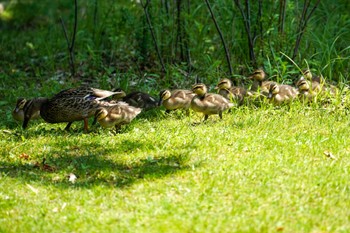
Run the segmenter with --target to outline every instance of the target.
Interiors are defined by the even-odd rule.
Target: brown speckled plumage
[[[159,97],[160,95],[160,100],[159,105],[162,104],[167,110],[168,111],[177,109],[181,109],[188,110],[190,107],[191,101],[192,99],[195,95],[196,94],[189,90],[176,89],[178,90],[171,90],[173,91],[168,90],[164,90],[160,92]]]
[[[245,97],[247,95],[247,91],[242,87],[234,86],[233,87],[231,82],[229,79],[225,78],[226,79],[222,79],[217,85],[215,89],[219,89],[218,94],[222,95],[222,96],[231,101],[235,101],[236,102],[240,105],[242,105]]]
[[[55,123],[68,122],[68,123],[65,129],[68,130],[73,121],[77,121],[84,120],[84,130],[87,131],[88,127],[87,122],[89,117],[93,116],[97,108],[109,105],[109,103],[100,101],[110,96],[121,94],[121,92],[113,92],[99,89],[84,87],[74,88],[61,91],[50,99],[46,98],[36,98],[27,103],[24,108],[25,115],[24,117],[23,128],[26,128],[31,115],[35,111],[40,110],[40,115],[46,122]]]
[[[208,120],[207,119],[209,115],[218,114],[221,119],[222,119],[222,112],[232,107],[233,107],[233,105],[229,100],[218,94],[211,93],[207,93],[207,88],[205,84],[195,84],[192,89],[194,93],[196,93],[191,102],[191,107],[194,111],[203,113],[205,117],[204,120]]]
[[[120,129],[121,125],[127,124],[131,122],[141,111],[141,108],[134,107],[129,105],[128,104],[123,102],[120,102],[113,105],[106,106],[98,108],[95,113],[95,118],[93,122],[98,121],[102,127],[108,128],[114,126],[116,129],[117,133]]]
[[[289,85],[280,85],[274,82],[272,82],[269,87],[269,93],[268,97],[274,104],[278,105],[284,103],[290,102],[295,99],[298,95],[298,91],[293,87]]]
[[[264,70],[260,68],[258,69],[256,69],[248,78],[254,80],[250,90],[253,92],[258,92],[264,96],[268,97],[269,87],[270,83],[271,85],[271,81],[265,81],[266,77],[266,74]]]

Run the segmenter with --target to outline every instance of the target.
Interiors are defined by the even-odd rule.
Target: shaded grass
[[[0,184],[1,212],[1,230],[7,232],[63,232],[67,231],[84,232],[110,231],[127,232],[269,232],[273,231],[296,232],[328,231],[333,232],[347,232],[350,228],[348,221],[350,201],[348,195],[349,187],[348,183],[350,142],[348,135],[349,120],[346,111],[334,111],[316,108],[308,109],[296,105],[289,108],[270,108],[262,109],[240,108],[224,115],[224,120],[220,121],[217,117],[210,117],[207,123],[192,125],[202,117],[193,114],[189,118],[177,113],[151,118],[139,118],[124,129],[122,134],[114,135],[107,129],[94,128],[90,134],[83,134],[79,124],[75,124],[71,133],[58,130],[56,125],[49,125],[38,122],[32,124],[28,131],[24,132],[20,129],[3,129],[1,136]],[[46,157],[45,164],[54,167],[54,171],[48,171],[34,164],[39,163]],[[69,182],[67,176],[72,172],[78,177],[75,183]],[[324,155],[325,150],[331,152],[337,159],[333,160]],[[23,153],[29,155],[28,159],[20,158]]]

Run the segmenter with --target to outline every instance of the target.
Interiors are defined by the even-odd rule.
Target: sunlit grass
[[[159,114],[142,116],[124,128],[122,134],[114,135],[112,131],[98,127],[92,128],[90,134],[82,133],[82,123],[75,123],[71,133],[63,132],[64,125],[50,125],[40,122],[32,122],[27,132],[18,128],[8,129],[3,126],[1,134],[0,185],[0,208],[1,230],[7,232],[98,232],[105,231],[132,232],[262,232],[280,231],[293,232],[329,231],[333,232],[350,231],[348,220],[350,205],[348,184],[350,141],[348,135],[349,121],[345,109],[337,112],[319,108],[309,109],[297,105],[291,107],[256,109],[244,107],[225,114],[223,122],[216,116],[210,117],[206,123],[197,124],[201,119],[200,115],[183,116],[177,112],[169,115]],[[68,180],[71,173],[78,176],[74,183]],[[333,159],[326,156],[327,152],[332,154]]]

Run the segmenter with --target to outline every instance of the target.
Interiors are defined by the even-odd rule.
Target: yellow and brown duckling
[[[298,95],[298,91],[293,87],[289,85],[280,85],[272,81],[269,87],[269,93],[268,97],[274,104],[278,105],[283,103],[287,103],[293,101]]]
[[[160,99],[159,101],[159,105],[161,105],[161,104],[166,108],[166,112],[168,112],[172,110],[181,109],[188,110],[190,107],[192,98],[196,95],[196,94],[189,90],[184,90],[178,89],[173,91],[167,90],[162,90],[159,95]]]
[[[234,106],[234,104],[224,97],[218,94],[211,93],[207,93],[207,88],[205,84],[196,84],[192,87],[192,91],[196,94],[193,98],[191,102],[191,107],[194,111],[203,113],[205,117],[204,116],[204,121],[207,120],[209,115],[218,114],[221,120],[222,118],[222,112]]]
[[[319,83],[322,84],[325,82],[324,78],[321,76],[317,76],[312,73],[310,69],[305,69],[302,71],[303,77],[304,77],[308,80],[310,81],[314,81]]]
[[[269,87],[271,83],[271,81],[266,81],[266,74],[264,70],[260,68],[253,71],[253,73],[247,78],[253,80],[253,83],[250,90],[253,92],[258,92],[263,95],[267,97],[269,92]]]
[[[301,77],[296,84],[297,87],[299,91],[299,98],[301,101],[312,102],[316,102],[319,98],[323,99],[329,97],[334,97],[338,95],[338,91],[337,87],[327,84],[329,85],[322,85],[316,81],[310,81],[308,80],[303,77]]]
[[[101,126],[106,128],[113,127],[114,125],[117,134],[120,130],[122,125],[128,124],[141,112],[141,108],[134,107],[129,105],[128,104],[123,102],[119,102],[119,103],[112,105],[101,107],[96,110],[94,118],[94,122],[98,121]]]
[[[305,69],[302,71],[303,75],[299,80],[305,79],[308,81],[309,85],[310,91],[314,92],[316,94],[321,93],[325,88],[325,81],[323,77],[321,76],[319,76],[313,75],[310,69]]]
[[[304,71],[303,69],[303,76],[298,80],[300,81],[304,79],[308,80],[310,92],[311,92],[315,95],[319,95],[320,94],[323,96],[332,97],[336,96],[339,92],[338,88],[337,87],[326,82],[326,81],[321,74],[320,76],[313,75],[309,69],[305,69]]]
[[[17,121],[23,122],[24,120],[24,110],[23,110],[25,105],[28,100],[22,97],[17,99],[15,108],[12,112],[12,117]],[[40,117],[40,110],[39,110],[35,112],[34,112],[31,117],[31,120],[39,119]]]
[[[27,127],[29,121],[35,112],[39,111],[42,118],[49,123],[54,123],[69,122],[64,130],[68,130],[74,121],[84,121],[84,130],[88,132],[88,118],[93,116],[98,108],[102,106],[107,106],[111,104],[102,100],[114,95],[126,95],[122,92],[115,92],[93,88],[87,87],[81,87],[79,88],[71,88],[60,92],[51,98],[35,98],[25,104],[24,109],[24,114],[23,129]]]
[[[296,84],[297,87],[299,92],[298,96],[301,101],[304,102],[310,102],[314,100],[314,99],[317,95],[317,93],[310,90],[310,81],[306,80],[303,76],[302,78],[300,78]]]
[[[225,78],[220,81],[215,88],[216,89],[218,89],[218,94],[222,95],[222,96],[231,101],[235,101],[236,102],[240,105],[242,105],[245,97],[247,94],[247,92],[245,88],[241,87],[232,86],[232,82],[229,79]]]

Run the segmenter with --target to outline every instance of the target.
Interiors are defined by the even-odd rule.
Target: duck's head
[[[304,77],[309,80],[311,80],[313,75],[312,74],[310,70],[311,69],[305,69],[302,71],[303,77]]]
[[[18,98],[16,102],[16,106],[14,111],[17,112],[20,110],[24,110],[23,109],[27,101],[25,98]]]
[[[279,87],[277,83],[273,82],[269,85],[269,91],[268,98],[270,99],[275,95],[279,93]]]
[[[15,120],[19,121],[23,121],[24,119],[24,110],[23,110],[25,105],[27,101],[26,99],[22,98],[18,98],[17,100],[15,109],[12,111],[12,115]]]
[[[300,92],[301,91],[309,91],[310,86],[307,80],[303,78],[301,78],[296,84],[296,85]]]
[[[255,70],[254,71],[248,78],[248,79],[252,79],[258,81],[263,81],[265,79],[266,75],[266,74],[263,69],[260,68]]]
[[[107,109],[102,107],[100,108],[98,108],[95,113],[94,118],[94,124],[97,121],[99,121],[107,117],[108,113]]]
[[[226,79],[223,79],[219,82],[215,88],[216,89],[222,90],[223,89],[230,89],[232,85],[231,86],[231,81],[229,79],[225,78]]]
[[[162,90],[161,92],[160,90],[159,97],[159,101],[158,106],[160,106],[164,100],[166,100],[170,98],[171,97],[171,93],[170,90]]]
[[[199,96],[204,96],[207,92],[207,88],[205,84],[199,83],[200,84],[196,84],[192,86],[192,91]]]
[[[171,93],[170,90],[162,90],[159,95],[160,99],[165,100],[169,99],[171,97]]]
[[[41,97],[37,97],[39,98],[35,98],[27,101],[25,101],[24,107],[23,105],[24,118],[22,126],[23,129],[26,129],[27,126],[29,121],[33,115],[39,111],[41,111],[41,107],[44,106],[42,105],[46,103],[50,100],[47,98]]]

